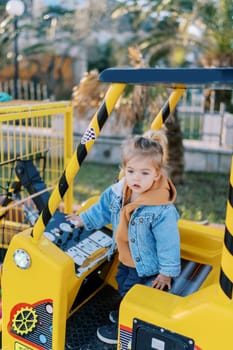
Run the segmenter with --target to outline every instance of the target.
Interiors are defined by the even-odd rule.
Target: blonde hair
[[[122,146],[122,163],[123,169],[127,164],[127,162],[136,156],[150,157],[156,169],[160,169],[165,167],[167,160],[167,138],[165,132],[161,130],[150,130],[146,132],[141,136],[135,136],[130,139],[125,141]]]

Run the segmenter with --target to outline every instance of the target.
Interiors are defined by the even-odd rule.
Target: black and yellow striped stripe
[[[232,162],[230,180],[229,195],[227,204],[226,217],[225,232],[222,259],[220,277],[220,286],[225,295],[230,299],[232,299],[233,285],[233,275],[232,271],[233,253],[233,156],[232,158]]]
[[[104,100],[100,107],[93,117],[91,122],[88,127],[71,159],[63,173],[57,185],[51,195],[46,206],[41,213],[32,231],[31,235],[34,239],[39,240],[45,229],[49,221],[54,214],[58,206],[79,170],[82,163],[85,158],[94,144],[99,135],[100,131],[111,113],[119,97],[122,93],[125,87],[125,84],[112,84],[108,90]],[[91,130],[93,137],[89,139],[85,139],[84,136],[86,134]]]
[[[167,118],[168,118],[170,114],[175,108],[177,104],[183,95],[185,91],[185,88],[176,88],[171,94],[169,98],[159,112],[154,120],[151,125],[151,129],[154,130],[159,130],[165,122]]]

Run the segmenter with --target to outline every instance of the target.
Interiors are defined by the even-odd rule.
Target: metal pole
[[[18,99],[18,86],[19,72],[18,55],[18,20],[16,15],[13,20],[14,28],[14,99]]]
[[[175,108],[179,101],[183,95],[185,91],[185,87],[181,88],[178,88],[174,89],[174,90],[169,97],[169,98],[159,112],[156,117],[153,121],[151,125],[151,129],[154,130],[159,130],[165,122],[167,118],[168,118],[170,114]]]

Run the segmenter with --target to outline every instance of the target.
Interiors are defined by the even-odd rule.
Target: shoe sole
[[[109,314],[109,319],[112,323],[116,324],[118,322],[111,316],[113,315]]]
[[[99,333],[97,329],[97,335],[98,339],[105,343],[109,344],[113,344],[117,345],[118,343],[118,341],[117,340],[109,339],[104,337],[100,334]]]

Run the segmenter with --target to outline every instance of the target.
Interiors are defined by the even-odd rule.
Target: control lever
[[[84,229],[84,227],[80,227],[75,230],[75,234],[73,234],[74,241],[79,242],[80,241],[80,237]]]

